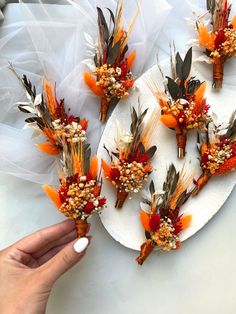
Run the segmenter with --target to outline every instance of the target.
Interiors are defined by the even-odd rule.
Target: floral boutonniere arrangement
[[[82,143],[78,143],[68,142],[63,149],[63,154],[60,163],[59,173],[60,187],[56,190],[48,185],[44,185],[43,188],[46,193],[51,199],[60,211],[67,217],[75,221],[78,237],[85,237],[89,231],[90,224],[87,221],[90,216],[95,213],[100,213],[106,203],[106,199],[100,195],[102,182],[101,181],[97,158],[95,155],[90,161],[90,149],[88,144]]]
[[[28,115],[25,121],[29,127],[34,128],[39,135],[43,134],[47,141],[36,145],[41,151],[50,155],[57,155],[61,153],[63,147],[67,142],[80,143],[86,142],[86,131],[88,123],[87,119],[82,119],[66,112],[65,108],[64,99],[58,100],[56,96],[55,88],[49,81],[43,80],[43,92],[38,94],[35,88],[25,74],[21,79],[12,66],[11,65],[11,69],[22,84],[26,93],[27,102],[19,102],[17,103],[19,110]]]
[[[146,241],[141,246],[140,256],[136,260],[141,266],[151,253],[155,247],[164,252],[178,249],[181,245],[179,234],[190,225],[192,216],[190,215],[181,214],[181,207],[187,200],[191,194],[187,190],[192,180],[192,177],[185,177],[183,169],[181,172],[177,172],[175,167],[172,163],[167,172],[166,180],[163,185],[163,192],[159,193],[155,191],[155,187],[153,181],[151,181],[149,189],[149,195],[147,199],[144,199],[145,210],[141,208],[140,215],[141,223],[145,231]]]
[[[23,112],[30,116],[25,120],[28,125],[36,129],[39,134],[43,134],[46,138],[48,142],[37,144],[38,148],[45,153],[52,155],[58,155],[59,159],[58,171],[60,186],[57,190],[47,185],[42,186],[44,190],[61,212],[67,217],[75,221],[78,237],[83,237],[87,235],[90,226],[87,220],[93,213],[100,213],[106,203],[106,199],[100,195],[102,185],[97,157],[90,158],[90,145],[86,143],[86,130],[88,125],[88,121],[67,113],[64,104],[64,100],[58,100],[55,93],[55,90],[50,82],[43,80],[43,94],[37,94],[35,88],[25,75],[21,79],[16,73],[13,68],[11,68],[25,88],[28,101],[18,103],[18,108]]]
[[[222,128],[222,126],[217,126],[211,123],[207,132],[199,137],[199,142],[200,162],[202,173],[200,177],[195,182],[195,187],[193,191],[193,195],[198,194],[201,189],[205,186],[211,177],[219,175],[223,175],[235,170],[236,168],[236,118],[234,113],[231,118],[226,128]]]
[[[147,181],[149,175],[153,170],[151,163],[152,158],[157,150],[156,146],[151,146],[149,142],[151,136],[156,124],[156,113],[152,114],[147,122],[144,125],[144,119],[147,113],[147,109],[142,112],[138,112],[132,107],[131,116],[130,132],[124,132],[121,128],[116,142],[116,150],[111,152],[107,151],[112,162],[109,164],[102,160],[102,165],[105,178],[117,189],[117,195],[116,208],[121,208],[129,194],[134,193],[138,193],[143,187],[145,181]]]
[[[228,0],[207,0],[207,8],[210,14],[211,18],[210,17],[209,27],[208,27],[201,16],[196,22],[198,34],[198,44],[206,49],[205,52],[209,60],[213,65],[213,88],[219,89],[222,88],[222,85],[224,73],[224,62],[230,58],[236,56],[236,16],[230,21],[229,17],[231,9],[231,5]]]
[[[122,25],[123,7],[123,0],[119,0],[118,3],[115,16],[111,9],[107,9],[110,15],[110,23],[107,22],[103,12],[100,8],[97,8],[98,16],[98,27],[99,33],[96,50],[94,57],[95,68],[94,68],[93,73],[85,72],[84,75],[84,81],[94,94],[101,98],[100,112],[101,114],[100,118],[102,122],[106,122],[108,111],[111,105],[113,106],[117,104],[119,100],[129,95],[129,90],[134,86],[134,77],[131,71],[132,65],[135,59],[136,54],[134,50],[127,56],[128,48],[128,41],[137,16],[137,13],[132,20],[127,30],[124,29]]]
[[[167,77],[167,81],[164,93],[160,92],[158,87],[152,82],[147,82],[148,85],[158,101],[161,108],[161,113],[160,121],[166,126],[174,130],[176,134],[178,153],[178,158],[183,158],[186,153],[187,134],[190,130],[197,129],[204,129],[211,119],[208,114],[209,106],[206,101],[205,95],[206,84],[205,82],[201,82],[190,75],[192,60],[192,48],[190,48],[183,60],[178,52],[176,54],[172,54],[171,59],[172,77]]]

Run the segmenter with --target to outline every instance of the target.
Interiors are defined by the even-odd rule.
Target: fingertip
[[[80,238],[74,243],[73,247],[75,252],[80,254],[81,253],[85,251],[88,246],[90,242],[90,239],[86,237],[82,237],[84,238]]]

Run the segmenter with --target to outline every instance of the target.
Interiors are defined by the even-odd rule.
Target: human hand
[[[75,264],[80,261],[85,254],[90,239],[86,238],[76,239],[75,223],[68,220],[63,222],[41,230],[31,235],[26,237],[0,252],[0,313],[5,314],[43,314],[46,310],[47,301],[53,285],[58,278]]]

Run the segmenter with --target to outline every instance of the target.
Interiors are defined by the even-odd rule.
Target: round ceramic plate
[[[102,193],[107,199],[107,207],[101,215],[101,220],[105,228],[114,239],[130,249],[139,250],[141,245],[145,240],[144,231],[139,220],[140,203],[143,197],[139,194],[132,195],[132,199],[127,199],[122,209],[116,209],[114,205],[116,200],[116,190],[111,184],[104,179],[103,184]],[[110,118],[107,124],[100,142],[97,154],[99,158],[109,161],[110,160],[104,147],[104,143],[109,150],[114,150],[115,146],[114,141],[117,135],[116,119],[119,121],[123,129],[128,131],[130,126],[130,109],[132,105],[137,109],[140,103],[142,109],[148,108],[149,115],[155,106],[159,106],[155,98],[150,91],[145,82],[149,79],[154,80],[162,88],[162,78],[156,65],[136,81],[136,89],[131,93],[130,97],[122,101],[117,105]],[[189,174],[194,173],[194,177],[197,178],[200,172],[196,142],[197,132],[190,133],[188,137],[187,150],[187,154],[185,160],[178,160],[177,157],[175,133],[164,126],[159,122],[151,144],[157,146],[157,152],[153,160],[154,170],[149,179],[154,181],[156,189],[161,189],[168,167],[172,162],[179,171],[185,163],[185,168]],[[236,173],[232,173],[225,176],[212,178],[207,185],[198,196],[191,198],[182,208],[182,212],[192,214],[192,222],[190,227],[181,234],[180,239],[183,241],[190,237],[203,227],[217,212],[224,203],[234,187],[236,180]],[[208,103],[211,105],[211,110],[215,113],[222,119],[226,119],[235,108],[234,102],[232,104],[233,94],[233,86],[224,86],[224,89],[218,94],[211,90],[211,76],[207,79],[203,78],[200,65],[197,72],[196,68],[192,68],[192,74],[197,76],[201,80],[206,80],[208,86],[206,94]],[[169,76],[169,62],[165,62],[162,67],[165,74]],[[148,189],[148,182],[144,188]]]

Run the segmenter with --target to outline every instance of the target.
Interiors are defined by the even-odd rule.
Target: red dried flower
[[[113,181],[117,181],[119,179],[120,175],[120,171],[116,168],[111,168],[110,175],[111,180]]]
[[[221,48],[219,47],[223,44],[222,43],[226,41],[226,37],[225,34],[224,29],[220,29],[222,30],[219,30],[214,42],[215,49]]]
[[[178,114],[177,119],[178,125],[181,127],[185,127],[187,123],[187,119],[186,114],[182,111]]]
[[[93,179],[92,175],[88,172],[86,176],[87,181],[89,181],[93,180]]]
[[[204,153],[201,158],[201,161],[203,165],[207,165],[208,159],[208,153]]]
[[[88,202],[85,206],[84,208],[84,212],[87,214],[91,214],[91,213],[94,208],[94,206],[92,202]]]
[[[150,216],[150,220],[149,225],[152,231],[155,232],[159,229],[160,225],[160,215],[156,213],[155,213]]]
[[[72,115],[68,117],[68,123],[71,123],[75,121],[75,116]]]
[[[179,217],[179,218],[174,225],[174,232],[177,236],[182,230],[182,225],[180,219],[182,217]]]
[[[67,197],[67,189],[65,187],[61,187],[58,192],[60,197],[61,202],[64,203],[66,201]]]
[[[148,154],[144,154],[142,155],[138,158],[137,162],[142,163],[146,163],[149,159],[149,158]]]
[[[125,79],[127,75],[128,71],[127,59],[121,64],[120,69],[121,67],[121,72],[120,79]]]
[[[99,206],[104,206],[106,203],[106,199],[104,196],[103,198],[99,200]]]

